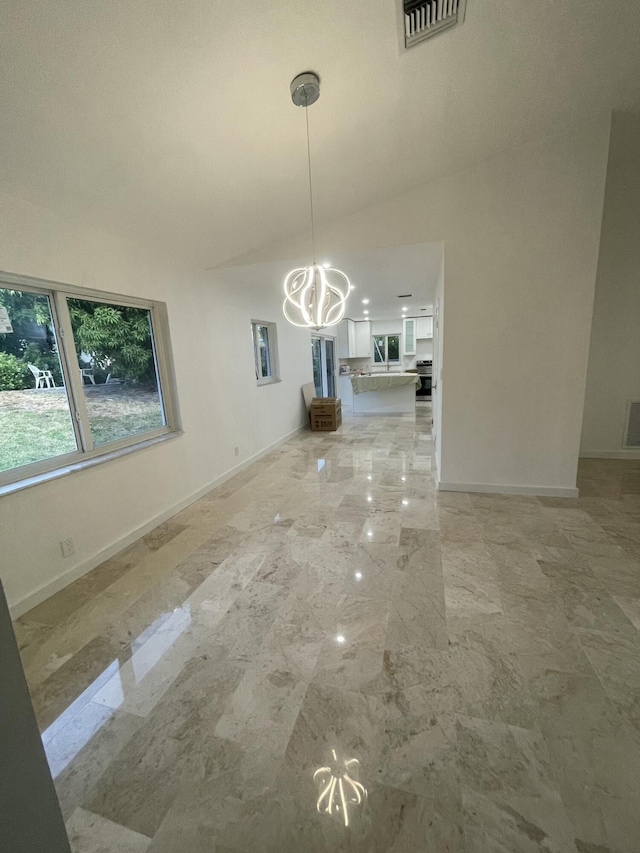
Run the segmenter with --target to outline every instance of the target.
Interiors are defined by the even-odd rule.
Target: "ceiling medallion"
[[[339,270],[316,264],[314,214],[312,188],[308,107],[317,101],[320,93],[319,78],[314,74],[309,72],[298,75],[291,83],[291,95],[294,105],[305,108],[307,144],[310,210],[313,262],[309,267],[295,269],[288,273],[284,282],[285,299],[283,306],[284,315],[289,322],[296,326],[317,329],[337,324],[343,319],[346,308],[346,300],[350,290],[349,278]]]

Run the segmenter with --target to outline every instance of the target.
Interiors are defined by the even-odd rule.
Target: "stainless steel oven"
[[[420,377],[421,385],[416,392],[416,397],[431,398],[432,392],[432,360],[416,360],[416,368],[417,372]]]

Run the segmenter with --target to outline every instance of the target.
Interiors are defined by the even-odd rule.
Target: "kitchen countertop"
[[[415,373],[386,372],[367,375],[350,376],[354,393],[358,394],[369,391],[378,391],[403,385],[412,384],[419,388],[421,384],[419,376]]]

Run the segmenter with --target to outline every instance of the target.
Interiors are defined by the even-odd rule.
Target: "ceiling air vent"
[[[408,48],[459,23],[463,23],[466,6],[466,0],[403,0],[405,47]]]
[[[627,405],[624,436],[623,439],[623,449],[640,449],[640,401],[630,401]]]

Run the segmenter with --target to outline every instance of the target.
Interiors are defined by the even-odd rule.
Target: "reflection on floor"
[[[299,435],[15,623],[23,658],[74,851],[162,853],[330,851],[611,852],[638,851],[640,833],[640,462],[586,461],[581,469],[579,501],[434,492],[429,404],[420,406],[417,416],[348,419],[340,432]]]

